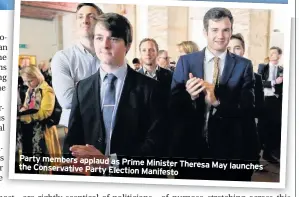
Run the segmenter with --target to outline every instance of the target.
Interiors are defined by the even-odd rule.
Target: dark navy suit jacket
[[[172,156],[195,157],[208,157],[226,159],[256,159],[258,152],[258,141],[256,129],[254,121],[254,109],[255,105],[254,86],[255,81],[253,71],[253,67],[251,61],[245,58],[227,52],[225,64],[219,85],[215,89],[216,98],[220,101],[220,105],[216,107],[215,112],[209,116],[208,125],[208,148],[206,145],[206,140],[203,136],[203,129],[205,122],[206,109],[205,96],[203,91],[195,101],[192,101],[190,96],[186,90],[186,83],[189,78],[189,73],[192,73],[194,77],[204,79],[204,70],[205,48],[201,51],[189,54],[180,57],[177,64],[173,77],[171,88],[170,108],[174,127],[173,132],[172,143],[173,149]]]

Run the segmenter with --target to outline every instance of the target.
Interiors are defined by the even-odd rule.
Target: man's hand
[[[283,77],[281,76],[279,77],[275,80],[276,85],[277,84],[281,84],[283,81]]]
[[[205,99],[206,103],[210,104],[211,105],[215,105],[217,104],[217,100],[215,96],[215,85],[207,82],[205,81],[203,84],[203,85],[205,88],[205,92],[206,94]]]
[[[109,160],[109,158],[103,154],[97,149],[92,145],[88,145],[88,144],[86,145],[75,145],[70,148],[70,152],[71,151],[73,156],[79,159],[79,160],[83,158],[84,159],[99,159],[103,160],[101,163],[104,163],[102,164],[96,165],[98,164],[93,164],[93,166],[99,166],[103,168],[105,168],[109,167],[109,163],[111,162],[105,162],[103,161],[105,160]]]
[[[22,109],[21,107],[19,111],[22,112],[27,110],[27,108],[23,106]]]
[[[192,100],[194,100],[198,98],[199,97],[199,93],[203,91],[205,88],[206,87],[202,86],[204,82],[202,79],[194,77],[192,73],[189,73],[189,79],[186,84],[186,89],[189,94],[190,94]]]

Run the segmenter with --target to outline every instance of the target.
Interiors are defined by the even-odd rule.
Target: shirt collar
[[[142,68],[144,72],[144,74],[151,74],[150,71],[149,73],[143,65]],[[159,67],[157,64],[156,68],[152,73],[152,74],[156,74],[157,71],[159,71]]]
[[[113,74],[118,78],[116,79],[124,80],[127,72],[127,65],[125,62],[125,64],[114,70],[113,70],[112,74]],[[99,69],[101,81],[102,82],[104,81],[105,77],[108,73],[103,70],[100,64],[100,69]]]
[[[272,67],[278,66],[276,65],[275,65],[270,62],[269,61],[269,66]]]
[[[94,56],[95,55],[91,53],[86,49],[84,47],[80,41],[79,40],[76,44],[82,53],[83,52],[85,54],[90,54]]]
[[[216,56],[207,48],[206,47],[205,53],[205,57],[207,62],[209,62]],[[219,57],[221,61],[225,61],[226,56],[227,54],[227,50],[226,50],[217,57]]]

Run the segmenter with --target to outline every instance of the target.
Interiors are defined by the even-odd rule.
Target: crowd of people
[[[201,50],[194,41],[182,41],[177,46],[180,56],[177,62],[171,62],[167,49],[159,49],[159,45],[154,38],[143,38],[139,44],[140,58],[134,58],[132,62],[125,60],[132,43],[132,26],[126,17],[115,13],[105,13],[93,3],[82,3],[77,6],[76,19],[80,38],[77,43],[68,48],[57,52],[49,62],[50,68],[43,62],[40,66],[24,65],[20,69],[19,88],[18,125],[17,154],[34,155],[40,156],[44,155],[83,158],[108,158],[112,156],[119,158],[129,156],[167,158],[204,159],[238,161],[244,163],[258,163],[261,155],[266,161],[279,164],[280,149],[283,68],[278,64],[283,50],[274,46],[269,49],[269,61],[258,65],[258,72],[254,73],[252,62],[244,57],[245,43],[241,34],[233,34],[233,17],[230,11],[224,8],[212,8],[204,15],[204,30],[208,45]],[[217,171],[217,173],[207,173],[195,168],[178,168],[180,174],[176,178],[250,181],[254,170],[242,170],[237,173],[230,171]],[[57,125],[64,128],[65,136],[63,147],[60,146],[57,131]]]

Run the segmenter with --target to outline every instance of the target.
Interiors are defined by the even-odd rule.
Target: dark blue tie
[[[105,77],[104,81],[106,80],[107,82],[105,88],[104,86],[105,89],[103,97],[103,119],[105,127],[106,137],[106,144],[105,155],[109,155],[110,153],[110,145],[112,129],[113,121],[113,114],[115,106],[115,95],[116,93],[114,81],[117,79],[115,75],[111,74],[107,74]]]

